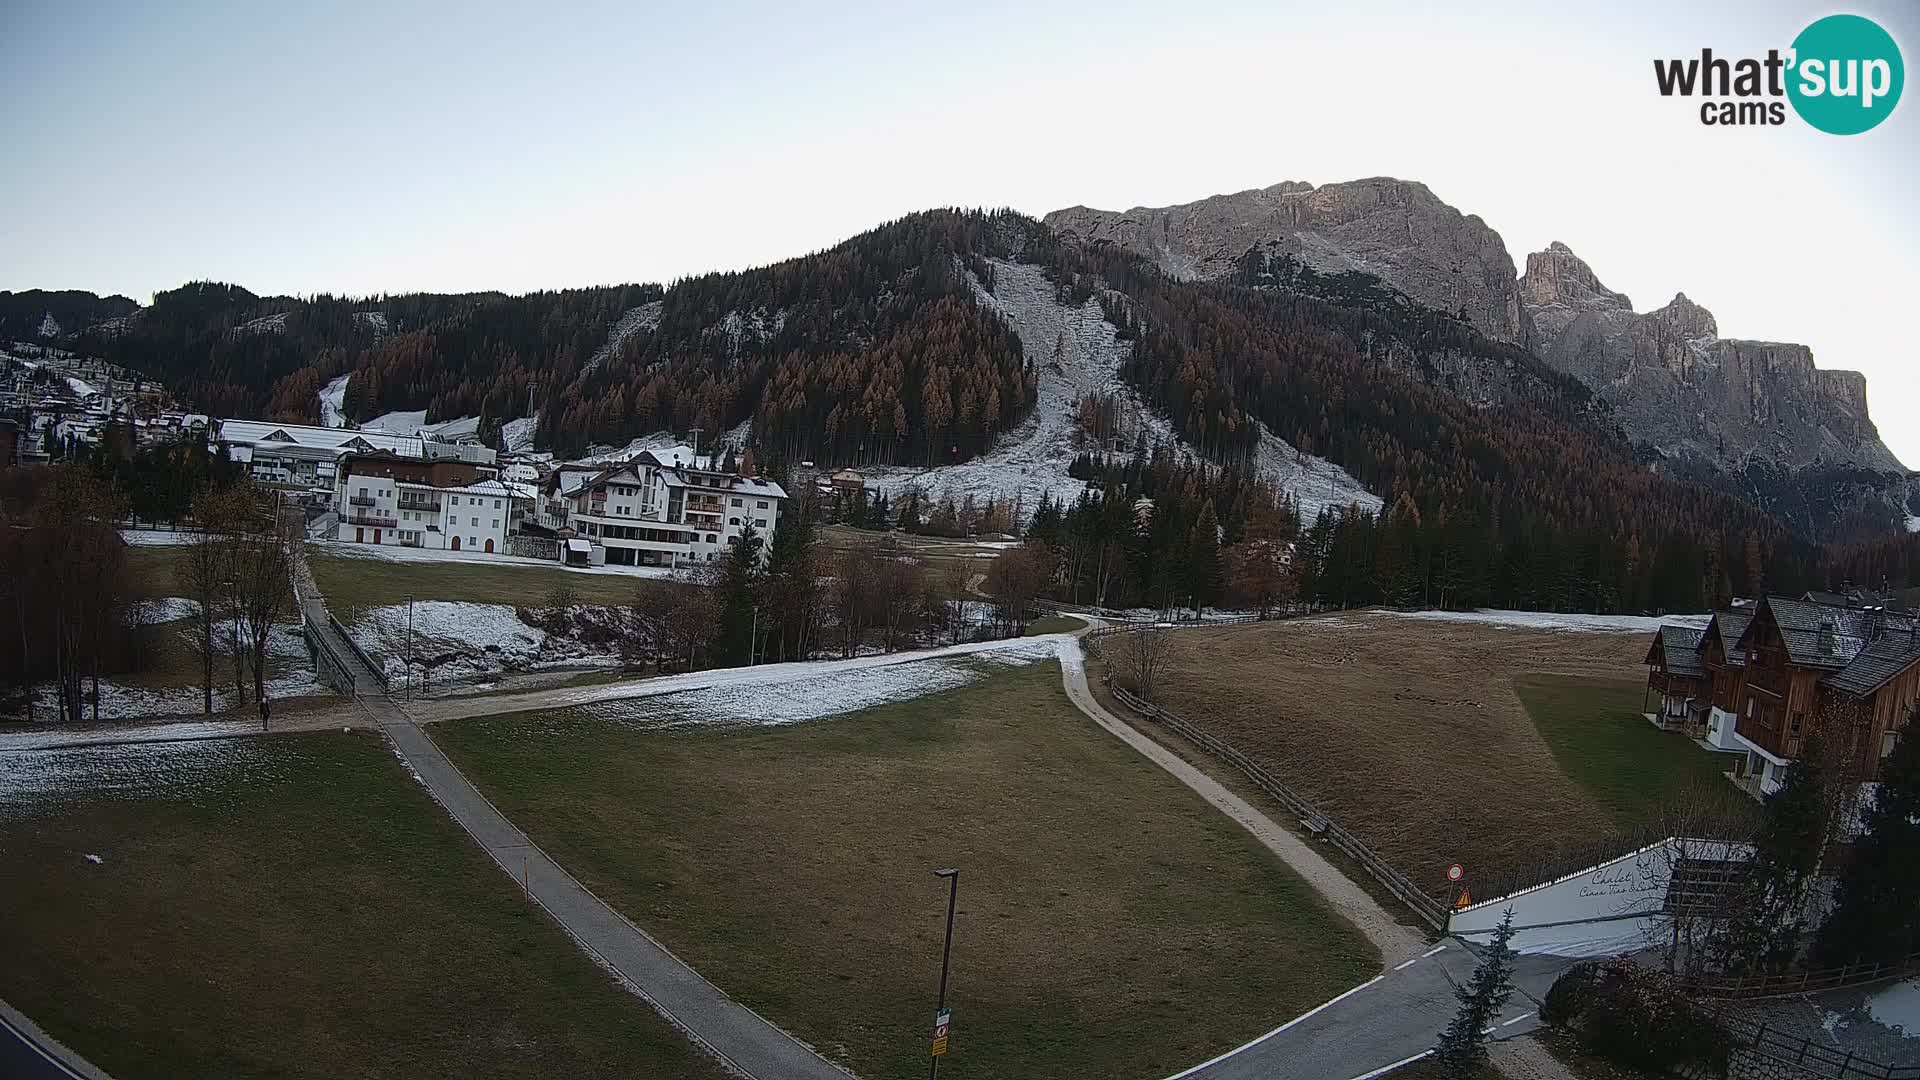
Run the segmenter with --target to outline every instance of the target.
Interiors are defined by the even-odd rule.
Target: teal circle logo
[[[1888,117],[1900,98],[1904,82],[1904,68],[1900,50],[1890,35],[1874,21],[1857,15],[1843,14],[1824,17],[1807,26],[1793,41],[1794,62],[1787,89],[1793,109],[1810,125],[1829,134],[1852,135],[1870,130]]]

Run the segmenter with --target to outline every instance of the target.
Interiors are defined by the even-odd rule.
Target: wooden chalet
[[[1865,725],[1858,738],[1848,740],[1860,757],[1847,765],[1864,780],[1871,780],[1920,698],[1920,619],[1881,608],[1857,608],[1769,596],[1760,602],[1735,647],[1746,655],[1734,738],[1749,754],[1739,772],[1755,795],[1764,796],[1778,789],[1787,768],[1797,759],[1822,714],[1850,711]]]
[[[1745,694],[1746,658],[1739,641],[1753,618],[1751,606],[1716,612],[1703,632],[1699,647],[1699,658],[1709,685],[1709,703],[1705,731],[1700,737],[1702,744],[1711,750],[1745,754],[1747,750],[1735,738],[1736,720]]]
[[[1699,648],[1703,635],[1703,630],[1667,623],[1656,632],[1645,661],[1649,668],[1647,705],[1656,691],[1660,696],[1657,709],[1644,713],[1655,725],[1668,730],[1686,730],[1696,722],[1704,729],[1711,685],[1699,655]]]

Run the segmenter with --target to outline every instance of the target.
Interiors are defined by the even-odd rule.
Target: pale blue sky
[[[1701,127],[1692,105],[1656,95],[1650,60],[1699,52],[1758,55],[1834,9],[1875,17],[1915,56],[1920,4],[1628,4],[1552,12],[1537,4],[1485,4],[1454,14],[1423,4],[1158,3],[804,4],[117,4],[0,2],[0,288],[81,288],[136,297],[198,277],[233,281],[263,293],[526,289],[649,280],[760,263],[825,246],[888,218],[936,205],[1005,205],[1036,214],[1067,205],[1158,205],[1297,178],[1318,183],[1384,174],[1414,179],[1500,230],[1514,259],[1562,239],[1644,311],[1683,291],[1716,313],[1723,335],[1805,342],[1822,366],[1866,371],[1874,415],[1895,453],[1920,466],[1920,379],[1909,311],[1920,279],[1920,102],[1906,101],[1873,133],[1838,139],[1802,126],[1721,130]]]

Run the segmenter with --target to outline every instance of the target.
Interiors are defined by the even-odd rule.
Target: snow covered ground
[[[854,676],[868,671],[960,657],[973,657],[986,662],[1028,663],[1078,652],[1078,644],[1069,634],[1050,635],[961,644],[933,649],[862,656],[849,660],[816,660],[710,670],[587,686],[558,688],[475,698],[451,698],[414,705],[415,718],[429,722],[518,711],[559,709],[646,698],[697,690],[707,694],[732,693],[744,687],[760,688],[819,680],[813,692],[826,708],[845,687],[855,686]],[[824,715],[862,706],[832,705]],[[756,700],[760,689],[748,696]]]
[[[589,358],[582,370],[582,374],[592,371],[621,349],[625,342],[636,332],[650,331],[658,326],[664,302],[656,300],[627,310],[609,329],[606,342]]]
[[[318,392],[319,407],[323,426],[330,428],[341,428],[346,426],[346,417],[344,413],[344,398],[352,373],[337,376]]]
[[[1920,977],[1893,984],[1874,994],[1865,1004],[1871,1018],[1886,1027],[1899,1030],[1907,1039],[1920,1039]]]
[[[1048,638],[1027,638],[991,643],[1000,647],[963,655],[943,656],[890,665],[804,676],[771,683],[728,682],[695,690],[684,690],[596,705],[586,710],[589,715],[636,727],[659,729],[712,725],[777,726],[805,722],[939,693],[974,683],[985,677],[979,663],[1020,666],[1056,658],[1060,645]]]
[[[506,451],[510,453],[525,453],[533,448],[538,416],[530,416],[507,421],[502,425],[501,434]]]
[[[1086,396],[1114,398],[1130,406],[1148,445],[1165,444],[1183,447],[1166,418],[1144,404],[1118,374],[1130,351],[1093,297],[1074,307],[1062,304],[1040,266],[994,259],[994,292],[974,283],[976,302],[1000,315],[1020,336],[1025,356],[1039,376],[1034,413],[1000,438],[992,450],[963,464],[925,469],[894,467],[868,470],[876,485],[893,496],[907,486],[917,486],[933,497],[1018,498],[1029,511],[1044,493],[1064,502],[1076,499],[1087,485],[1067,474],[1074,455],[1090,449],[1078,427],[1077,403]],[[1337,465],[1301,452],[1264,429],[1255,464],[1261,474],[1298,500],[1308,521],[1325,505],[1355,502],[1374,510],[1382,503]]]
[[[177,597],[137,600],[132,606],[132,613],[136,622],[142,625],[156,625],[185,619],[193,616],[200,606],[194,600]]]
[[[263,334],[276,334],[285,332],[289,313],[282,312],[257,318],[233,327],[231,333],[238,335]]]
[[[549,634],[520,621],[513,606],[445,601],[418,601],[413,604],[411,655],[415,658],[416,676],[433,687],[495,676],[507,671],[522,672],[556,667],[585,668],[620,666],[620,659],[607,650]],[[406,679],[409,650],[409,611],[406,603],[367,610],[360,615],[351,630],[357,640],[380,659],[391,685]]]
[[[669,578],[675,576],[671,568],[628,566],[579,567],[566,566],[556,561],[479,552],[366,544],[331,541],[310,543],[310,553],[338,557],[376,559],[397,562],[446,562],[483,564],[493,566],[554,569],[579,574],[600,575],[604,574],[654,578]]]
[[[203,691],[198,685],[163,687],[136,686],[103,678],[99,684],[99,716],[103,721],[200,714],[203,704]],[[267,641],[268,670],[282,673],[265,681],[269,699],[328,695],[332,692],[319,681],[300,628],[293,625],[275,626]],[[216,712],[235,707],[230,659],[224,656],[217,658],[213,706]],[[35,688],[35,710],[49,716],[58,706],[58,690],[50,683]],[[168,615],[170,608],[192,602],[170,597],[153,610]],[[216,641],[231,640],[230,621],[224,621],[215,628]],[[183,623],[176,632],[187,635],[191,630]],[[91,720],[94,708],[88,703],[84,714]],[[82,689],[91,691],[90,680]]]
[[[1465,612],[1445,611],[1398,612],[1382,609],[1367,611],[1366,615],[1443,622],[1468,623],[1514,628],[1585,632],[1652,633],[1666,623],[1703,629],[1710,620],[1710,615],[1672,615],[1661,617],[1533,612],[1491,609]]]
[[[222,738],[59,749],[0,750],[0,818],[44,802],[81,795],[170,793],[188,795],[240,780],[272,780],[275,756],[262,740],[243,738]]]
[[[194,537],[193,533],[167,530],[121,529],[122,540],[129,546],[177,546],[191,543]]]

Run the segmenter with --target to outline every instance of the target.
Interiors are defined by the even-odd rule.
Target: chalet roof
[[[1786,645],[1789,661],[1795,665],[1835,669],[1845,667],[1876,637],[1877,621],[1884,618],[1885,613],[1773,596],[1762,602],[1770,611]]]
[[[1889,681],[1920,662],[1920,632],[1910,629],[1892,630],[1866,647],[1843,669],[1827,676],[1822,680],[1823,684],[1852,695],[1861,696],[1871,693]]]
[[[1646,662],[1653,663],[1658,659],[1670,674],[1697,676],[1706,674],[1696,649],[1703,638],[1704,630],[1675,624],[1663,624],[1657,632]]]
[[[1727,662],[1731,664],[1744,664],[1746,654],[1738,645],[1753,617],[1752,611],[1729,611],[1715,612],[1709,624],[1708,630],[1717,634]]]

